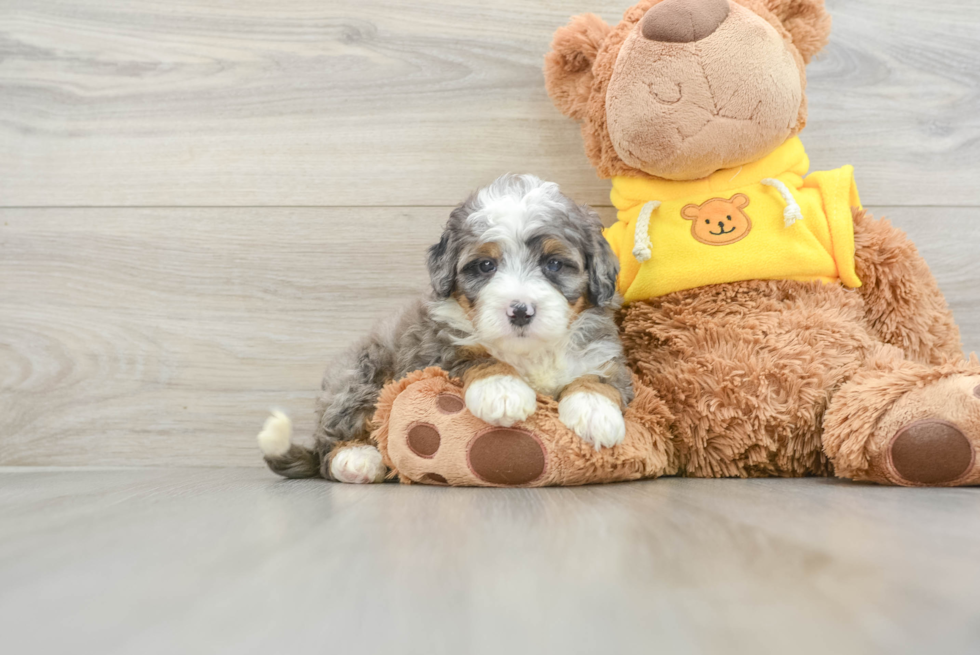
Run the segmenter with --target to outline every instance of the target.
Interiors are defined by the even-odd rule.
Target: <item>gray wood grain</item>
[[[379,0],[203,1],[161,4],[158,0],[8,0],[0,5],[0,205],[13,206],[449,205],[472,188],[506,171],[532,172],[557,181],[586,202],[607,204],[608,186],[596,178],[584,156],[577,128],[552,107],[543,89],[541,64],[553,31],[575,13],[593,11],[615,22],[631,0],[565,0],[438,3],[426,0],[398,4]],[[882,205],[980,205],[980,52],[980,4],[970,0],[861,0],[830,0],[836,26],[832,45],[810,70],[811,123],[804,135],[817,169],[856,164],[866,203]]]
[[[253,438],[269,407],[282,406],[296,419],[298,436],[312,431],[312,401],[326,361],[428,285],[423,250],[436,241],[450,208],[239,209],[0,209],[0,465],[262,465]],[[980,243],[980,209],[877,208],[911,234],[930,263],[959,320],[968,350],[980,350],[980,293],[975,274],[976,244]]]
[[[327,358],[357,339],[376,321],[420,293],[427,283],[423,251],[436,240],[449,209],[160,210],[7,210],[0,213],[0,381],[0,463],[11,464],[175,463],[213,465],[255,463],[254,431],[270,407],[282,406],[297,418],[300,433],[312,432],[312,398]]]
[[[924,490],[876,487],[825,480],[664,480],[590,488],[511,490],[338,485],[321,481],[279,481],[270,472],[251,469],[36,470],[23,468],[0,471],[0,626],[8,652],[56,653],[362,653],[741,653],[764,654],[976,653],[980,646],[980,497],[974,489]]]

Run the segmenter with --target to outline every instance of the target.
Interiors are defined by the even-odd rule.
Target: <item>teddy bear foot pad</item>
[[[980,447],[980,376],[953,376],[912,391],[902,398],[883,420],[883,434],[891,433],[882,452],[881,471],[890,482],[907,486],[959,486],[980,484],[980,471],[977,466],[977,451]]]
[[[889,450],[890,463],[896,474],[908,484],[925,485],[954,484],[963,477],[974,467],[975,451],[968,438],[956,425],[942,420],[923,420],[911,424],[901,429],[892,440]]]
[[[491,427],[480,432],[468,442],[465,461],[468,472],[484,483],[491,485],[514,486],[530,484],[541,478],[546,469],[546,451],[538,439],[529,431],[511,428]],[[432,459],[436,457],[443,442],[439,427],[430,423],[418,422],[407,428],[405,444],[418,459]],[[437,407],[449,418],[464,411],[464,405],[461,397],[444,392],[437,397]],[[427,472],[420,475],[420,481],[431,484],[448,484],[448,479],[439,473]]]
[[[521,486],[541,484],[550,468],[548,451],[532,430],[521,427],[502,427],[490,426],[470,415],[458,389],[437,378],[417,389],[409,389],[397,402],[400,406],[388,443],[388,453],[403,478],[427,484],[482,486]],[[442,386],[431,403],[432,385]]]

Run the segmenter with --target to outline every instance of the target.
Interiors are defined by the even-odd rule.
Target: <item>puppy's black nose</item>
[[[527,325],[532,321],[534,314],[533,309],[529,309],[527,305],[523,303],[517,303],[508,308],[507,313],[510,323],[517,327],[522,327]]]

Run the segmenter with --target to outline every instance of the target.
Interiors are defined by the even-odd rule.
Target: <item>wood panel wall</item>
[[[424,285],[423,249],[434,241],[451,207],[475,187],[505,172],[531,172],[555,181],[611,219],[607,182],[597,179],[583,154],[577,127],[554,110],[543,89],[541,62],[553,31],[572,14],[591,11],[615,22],[629,2],[569,0],[436,1],[212,0],[8,0],[0,5],[0,465],[260,465],[253,437],[269,406],[282,406],[295,416],[300,434],[312,427],[312,399],[325,361]],[[932,266],[962,326],[967,350],[980,349],[980,297],[975,264],[980,243],[980,8],[975,0],[827,0],[836,22],[833,42],[809,70],[810,123],[803,135],[816,170],[854,163],[864,202],[911,233]]]

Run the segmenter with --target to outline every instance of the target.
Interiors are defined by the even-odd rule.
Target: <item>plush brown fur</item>
[[[831,31],[832,19],[825,8],[823,0],[764,0],[762,4],[791,36],[794,47],[799,51],[805,64],[809,64],[813,57],[827,45]],[[762,13],[757,2],[742,1],[743,5],[756,11]]]
[[[863,284],[858,291],[865,303],[865,317],[873,334],[883,342],[900,348],[909,359],[930,364],[939,364],[949,359],[962,357],[962,347],[959,330],[934,277],[914,245],[903,232],[894,228],[887,220],[874,220],[865,212],[861,211],[854,214],[855,225],[856,271]]]
[[[584,120],[588,110],[588,102],[594,77],[592,69],[599,49],[608,36],[611,28],[600,18],[594,14],[584,14],[573,18],[569,26],[558,30],[554,35],[551,52],[546,56],[545,63],[546,78],[552,99],[563,113],[577,120]]]
[[[958,331],[927,266],[902,232],[862,213],[855,223],[859,268],[866,285],[857,293],[840,286],[786,281],[754,281],[699,288],[632,305],[626,310],[621,329],[630,364],[644,382],[664,400],[674,416],[681,470],[696,476],[734,476],[832,474],[842,429],[837,426],[853,414],[853,390],[838,400],[835,393],[846,384],[860,384],[870,366],[912,367],[906,358],[934,364],[960,356]],[[837,419],[827,436],[832,446],[824,448],[823,416],[833,405]],[[873,421],[853,429],[852,439],[868,440],[875,425]],[[963,364],[953,368],[980,376],[980,367]],[[882,397],[875,399],[883,412],[894,398]],[[857,470],[849,459],[843,465],[844,476]],[[914,369],[927,379],[929,367],[919,366]]]

